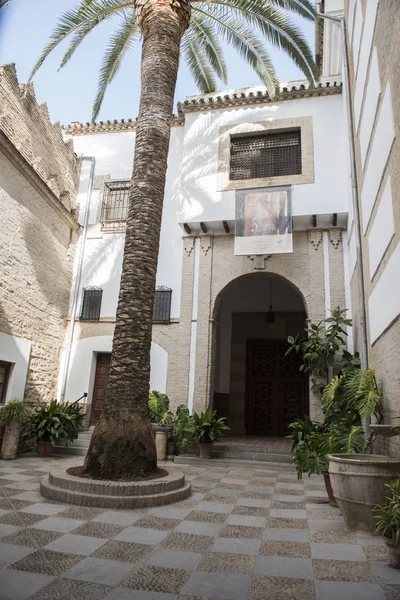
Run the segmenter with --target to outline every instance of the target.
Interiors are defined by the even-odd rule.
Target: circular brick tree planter
[[[168,473],[166,476],[151,480],[137,481],[119,481],[95,480],[71,475],[66,471],[71,469],[71,464],[67,467],[57,467],[51,470],[41,483],[40,492],[46,499],[83,506],[106,508],[139,508],[165,505],[185,499],[191,494],[191,484],[185,481],[185,476],[180,472],[173,469],[169,470],[164,468]]]

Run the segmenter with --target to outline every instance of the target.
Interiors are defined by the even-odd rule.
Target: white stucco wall
[[[180,311],[181,272],[182,254],[182,230],[177,221],[180,199],[180,169],[183,134],[183,127],[174,127],[171,132],[170,153],[168,165],[157,277],[157,285],[164,285],[172,288],[171,318],[178,318]],[[92,284],[103,288],[102,317],[110,317],[115,316],[118,297],[124,245],[124,233],[115,234],[103,233],[99,224],[95,225],[99,215],[100,190],[95,189],[92,198],[89,224],[93,225],[89,230],[86,246],[81,289]],[[95,177],[102,176],[107,180],[130,179],[132,171],[135,136],[135,132],[120,132],[79,136],[74,137],[74,145],[76,152],[88,156],[95,156],[96,160]],[[88,168],[86,164],[82,173],[83,177],[80,197],[80,220],[82,223],[86,198]]]
[[[346,176],[346,154],[343,150],[347,143],[345,125],[343,121],[343,107],[341,95],[332,96],[293,100],[261,105],[206,111],[187,114],[185,118],[185,130],[181,171],[181,184],[182,202],[179,218],[179,222],[218,222],[235,219],[235,191],[217,191],[219,128],[226,125],[278,120],[282,119],[311,116],[313,120],[315,183],[311,184],[294,185],[293,202],[293,216],[332,213],[348,213],[349,188]]]
[[[10,376],[8,383],[6,397],[6,402],[12,399],[23,399],[24,395],[31,348],[31,341],[23,338],[18,338],[4,333],[0,333],[0,361],[8,362],[12,364]]]
[[[81,397],[85,392],[88,393],[87,401],[90,405],[92,399],[97,353],[106,353],[111,352],[112,346],[112,336],[97,336],[89,337],[75,341],[72,346],[71,358],[66,391],[65,401],[72,402]],[[166,351],[156,344],[152,343],[151,348],[151,364],[150,385],[151,389],[155,389],[165,393],[166,389],[168,361],[168,355]],[[61,365],[63,363],[64,357],[62,357]]]

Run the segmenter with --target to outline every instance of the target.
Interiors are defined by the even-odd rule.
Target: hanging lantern
[[[271,324],[271,325],[275,323],[275,312],[273,311],[272,300],[272,281],[270,277],[270,305],[269,310],[267,313],[266,318],[267,324]]]

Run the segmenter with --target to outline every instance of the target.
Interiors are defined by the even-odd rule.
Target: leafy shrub
[[[375,518],[378,520],[375,529],[376,533],[381,535],[391,540],[394,544],[396,548],[400,546],[400,477],[398,477],[385,486],[389,489],[388,493],[384,498],[380,506],[376,507],[375,511],[376,513]]]
[[[60,403],[53,399],[49,404],[39,403],[34,409],[29,418],[23,434],[25,439],[35,438],[39,441],[44,441],[51,442],[54,446],[60,438],[68,441],[73,441],[78,435],[79,431],[82,427],[85,416],[81,407],[77,404]]]
[[[190,418],[186,427],[186,432],[196,441],[200,443],[209,443],[217,440],[221,434],[231,429],[226,424],[226,417],[217,418],[217,411],[213,411],[209,408],[200,414],[195,412]]]

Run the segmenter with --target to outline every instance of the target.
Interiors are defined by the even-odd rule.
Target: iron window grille
[[[109,223],[122,222],[126,221],[129,203],[130,180],[122,180],[120,181],[105,182],[104,189],[101,213],[101,223]]]
[[[153,322],[166,323],[170,322],[171,305],[172,293],[172,289],[165,286],[158,286],[155,292],[155,296],[153,312]]]
[[[84,288],[83,292],[83,296],[80,316],[80,320],[94,321],[100,319],[101,308],[103,289],[93,286]]]
[[[259,134],[243,137],[232,137],[230,149],[230,180],[236,180],[266,178],[298,174],[302,173],[301,152],[301,130],[293,130],[277,133]]]

